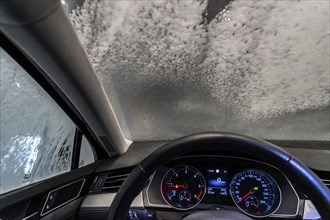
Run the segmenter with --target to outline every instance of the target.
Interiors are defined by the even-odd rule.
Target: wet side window
[[[79,168],[85,166],[94,162],[95,162],[95,158],[93,149],[88,141],[84,135],[82,138],[82,139],[80,151],[79,162]]]
[[[1,55],[0,94],[0,120],[1,124],[0,133],[0,166],[1,171],[0,178],[0,194],[8,192],[56,175],[67,172],[71,170],[73,143],[74,143],[75,125],[70,119],[54,101],[30,76],[17,62],[1,48],[0,51]]]

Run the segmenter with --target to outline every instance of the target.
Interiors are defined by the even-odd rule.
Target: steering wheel
[[[121,220],[127,218],[130,206],[133,200],[143,189],[150,176],[161,166],[170,160],[183,155],[193,153],[201,150],[216,153],[230,152],[243,153],[250,156],[256,157],[279,169],[288,177],[290,181],[304,193],[310,199],[317,209],[322,219],[330,219],[330,191],[314,173],[307,167],[287,152],[276,146],[270,143],[257,139],[241,135],[229,133],[201,133],[199,134],[191,135],[169,142],[153,152],[136,166],[122,185],[116,195],[109,210],[108,216],[108,220]],[[231,213],[226,212],[213,215],[214,211],[207,210],[202,213],[196,213],[197,217],[189,216],[185,219],[200,219],[201,215],[205,219],[243,219],[243,217],[239,212]]]

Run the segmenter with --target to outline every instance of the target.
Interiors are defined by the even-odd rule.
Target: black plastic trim
[[[73,148],[73,155],[71,169],[73,170],[79,168],[80,153],[81,149],[82,137],[82,133],[76,127],[74,143]]]
[[[0,213],[4,212],[8,208],[37,196],[42,195],[57,187],[88,176],[95,172],[96,169],[102,161],[98,161],[78,169],[44,180],[10,192],[0,196],[0,201],[7,201],[5,202],[0,202]]]
[[[80,179],[70,183],[63,186],[61,186],[49,192],[44,203],[43,208],[40,215],[43,216],[44,216],[52,212],[57,209],[58,209],[67,204],[73,201],[78,198],[79,198],[80,195],[83,187],[85,183],[85,178],[81,178],[83,179]],[[64,201],[64,202],[53,207],[48,210],[45,210],[46,208],[47,203],[49,200],[50,195],[55,193],[58,192],[64,188],[70,188],[71,190],[75,190],[71,188],[73,184],[79,183],[80,181],[81,183],[79,190],[76,195],[72,196],[72,198],[68,198],[68,200]],[[72,193],[71,191],[70,193]]]

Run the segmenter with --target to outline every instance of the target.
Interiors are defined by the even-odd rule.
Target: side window
[[[79,168],[85,166],[94,162],[95,162],[95,158],[93,149],[92,148],[87,139],[83,135],[82,139],[80,151],[79,162]]]
[[[29,75],[22,67],[1,48],[0,49],[1,58],[0,65],[1,69],[0,82],[0,120],[1,124],[0,133],[0,141],[1,145],[0,154],[0,167],[1,171],[0,178],[0,194],[8,192],[30,184],[71,170],[72,156],[75,131],[75,125],[55,102]]]

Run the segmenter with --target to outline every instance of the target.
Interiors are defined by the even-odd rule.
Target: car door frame
[[[36,183],[9,192],[4,194],[0,195],[0,218],[5,219],[3,216],[7,216],[14,212],[13,218],[24,219],[28,217],[26,213],[31,205],[38,207],[36,209],[38,213],[39,219],[44,203],[49,192],[59,187],[73,182],[80,179],[84,178],[85,181],[78,199],[85,196],[88,192],[94,178],[93,173],[101,162],[104,159],[109,157],[105,150],[81,115],[65,95],[47,75],[33,61],[30,57],[29,57],[1,32],[0,33],[0,46],[42,87],[68,116],[73,121],[76,126],[71,167],[71,171],[51,177]],[[83,135],[87,138],[95,153],[95,162],[80,168],[79,167],[79,158],[81,142]],[[38,204],[30,204],[32,203],[40,203]]]

